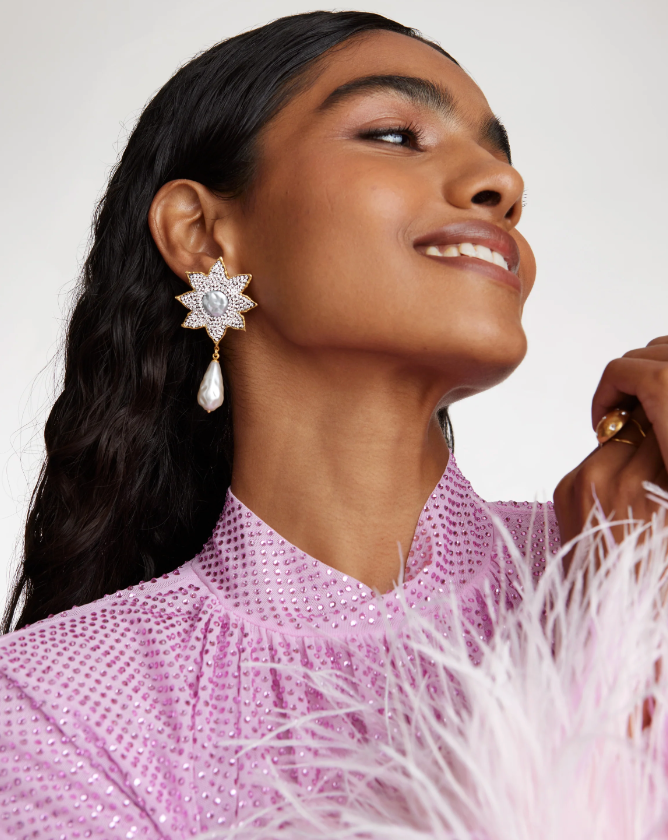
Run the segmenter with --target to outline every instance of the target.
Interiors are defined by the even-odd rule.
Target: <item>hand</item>
[[[645,348],[633,350],[608,364],[595,393],[592,405],[592,420],[594,429],[603,415],[612,408],[621,407],[631,411],[631,416],[645,431],[645,438],[634,422],[628,422],[616,437],[634,442],[633,446],[612,439],[592,452],[580,465],[562,479],[554,493],[555,508],[563,545],[581,532],[597,498],[608,518],[626,519],[631,511],[634,520],[649,521],[657,506],[647,499],[642,483],[648,481],[668,489],[668,347],[668,336],[653,339]],[[615,533],[616,539],[624,533],[621,527]]]

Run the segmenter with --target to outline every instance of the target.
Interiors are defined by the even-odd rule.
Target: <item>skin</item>
[[[463,70],[428,45],[395,33],[377,32],[352,39],[323,59],[313,82],[295,96],[263,132],[258,172],[249,194],[233,200],[221,200],[196,181],[170,181],[155,196],[149,221],[154,238],[171,270],[184,279],[186,271],[208,271],[216,258],[223,255],[229,273],[252,273],[248,293],[259,305],[246,316],[246,332],[228,331],[220,348],[232,386],[235,453],[232,489],[236,496],[286,539],[323,562],[383,592],[391,588],[409,548],[419,514],[447,464],[449,453],[436,419],[436,409],[499,384],[518,366],[527,351],[521,311],[535,279],[533,252],[516,228],[521,214],[522,179],[499,148],[480,135],[492,112],[483,94]],[[605,505],[640,504],[637,477],[655,478],[668,451],[668,415],[658,389],[668,394],[667,342],[610,364],[594,401],[594,418],[623,394],[637,396],[650,418],[663,418],[665,445],[650,434],[641,448],[607,445],[565,478],[555,496],[565,539],[578,533],[587,515],[592,474],[610,488]],[[477,271],[426,256],[414,243],[422,236],[448,223],[482,219],[509,233],[520,248],[519,289]],[[361,77],[387,74],[422,78],[448,89],[454,105],[447,113],[387,90],[362,91],[325,111],[319,107],[334,89]],[[407,125],[419,127],[418,143],[389,130]],[[610,480],[624,474],[624,493],[618,497]],[[388,136],[368,138],[364,131],[388,128]]]
[[[636,423],[629,423],[615,436],[636,445],[611,440],[595,450],[579,465],[562,479],[555,491],[554,499],[563,545],[580,533],[595,502],[599,504],[609,518],[628,519],[649,523],[658,507],[648,499],[642,485],[646,480],[667,490],[668,478],[665,465],[668,457],[668,335],[651,340],[647,347],[632,350],[607,365],[592,401],[592,424],[594,429],[609,408],[619,407],[628,409]],[[624,529],[621,525],[613,529],[613,534],[618,541],[623,538]],[[570,555],[565,560],[567,568],[572,559]]]

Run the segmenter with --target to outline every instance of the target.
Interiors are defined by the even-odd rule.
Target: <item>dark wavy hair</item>
[[[384,30],[423,40],[416,31],[373,13],[321,11],[287,17],[221,42],[184,65],[149,102],[132,133],[94,215],[91,244],[66,335],[64,383],[45,425],[46,459],[32,497],[26,525],[23,560],[6,607],[3,626],[5,632],[170,571],[194,556],[209,537],[222,508],[232,476],[233,440],[229,397],[221,410],[208,414],[196,404],[195,391],[212,354],[206,333],[182,330],[183,308],[174,296],[184,291],[184,283],[170,271],[151,238],[147,220],[152,199],[163,184],[178,177],[198,181],[222,196],[239,196],[252,184],[259,132],[318,68],[317,61],[326,51],[361,33]],[[446,410],[440,413],[441,425],[452,447],[452,431]],[[425,41],[452,60],[439,46]]]

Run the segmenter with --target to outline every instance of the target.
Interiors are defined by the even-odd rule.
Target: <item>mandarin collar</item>
[[[489,511],[459,470],[451,453],[445,472],[429,497],[418,519],[402,582],[392,591],[382,594],[305,553],[278,534],[248,508],[229,489],[222,514],[208,543],[192,563],[195,572],[230,612],[260,626],[295,634],[313,630],[335,635],[357,633],[379,626],[402,615],[406,606],[424,610],[447,600],[452,589],[462,592],[476,583],[491,561],[495,561],[492,524]]]

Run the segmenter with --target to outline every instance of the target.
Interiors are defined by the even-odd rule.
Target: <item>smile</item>
[[[513,237],[499,226],[479,219],[470,219],[445,225],[421,236],[414,240],[413,245],[418,252],[430,259],[453,268],[485,275],[494,280],[521,292],[522,284],[518,275],[520,260],[519,248]]]
[[[444,257],[456,257],[463,256],[476,258],[496,265],[508,270],[508,263],[500,253],[484,245],[476,245],[469,242],[458,243],[460,244],[438,245],[429,245],[424,252],[427,256]]]

